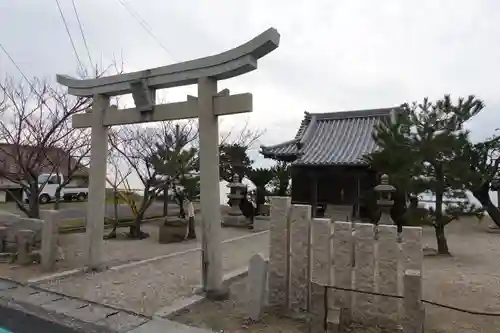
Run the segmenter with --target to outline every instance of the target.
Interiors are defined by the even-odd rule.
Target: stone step
[[[43,320],[49,319],[62,327],[67,327],[67,323],[78,322],[86,331],[124,333],[129,331],[149,321],[149,318],[127,312],[123,310],[112,308],[107,306],[69,297],[64,295],[19,284],[8,280],[4,280],[0,278],[0,302],[5,306],[14,305],[14,303],[21,304],[20,311],[28,311]],[[14,306],[17,311],[19,309]]]
[[[157,318],[152,319],[154,320],[149,321],[142,325],[126,333],[213,333],[213,331],[194,327],[189,326],[169,320],[165,319]]]
[[[328,309],[327,322],[327,332],[330,333],[339,333],[343,330],[341,330],[342,318],[341,313],[342,313],[341,309],[338,308]]]

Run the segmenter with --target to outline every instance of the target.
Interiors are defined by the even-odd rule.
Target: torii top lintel
[[[274,50],[279,46],[280,35],[275,28],[270,28],[246,43],[225,52],[206,57],[155,68],[136,72],[83,80],[64,75],[57,75],[57,82],[68,87],[68,93],[72,95],[90,97],[97,94],[112,96],[126,94],[131,92],[131,82],[143,80],[150,89],[161,89],[192,84],[196,84],[201,77],[212,77],[219,80],[230,78],[249,72],[257,68],[257,60],[263,57]]]

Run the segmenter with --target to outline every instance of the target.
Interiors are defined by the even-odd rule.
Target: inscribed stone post
[[[325,291],[322,285],[331,285],[331,271],[330,267],[331,263],[331,223],[330,219],[318,218],[312,219],[311,232],[311,252],[312,256],[311,301],[311,308],[314,315],[321,321],[324,315],[324,293]]]
[[[335,286],[345,288],[352,288],[352,268],[353,246],[353,238],[351,224],[350,222],[343,222],[338,221],[334,222],[333,243],[333,251],[334,267],[333,278]],[[333,290],[333,302],[329,302],[329,304],[339,307],[342,311],[343,317],[350,321],[352,306],[352,293],[348,291]]]
[[[311,205],[292,205],[291,218],[291,235],[290,239],[291,245],[291,278],[290,309],[296,311],[303,311],[308,309],[310,285],[310,236],[311,214]]]
[[[57,242],[58,232],[59,216],[59,212],[54,210],[45,210],[40,212],[43,223],[42,231],[41,250],[41,265],[43,271],[51,271],[55,269],[55,265],[57,257]]]
[[[406,270],[404,276],[403,309],[404,309],[402,322],[404,333],[422,333],[423,331],[425,316],[424,309],[421,302],[422,294],[422,282],[421,271],[417,270]]]
[[[101,95],[95,95],[93,99],[92,109],[91,146],[91,150],[88,204],[87,205],[86,230],[87,243],[86,264],[90,269],[99,269],[102,262],[102,248],[104,232],[105,204],[105,190],[107,170],[108,140],[108,127],[103,125],[103,119],[110,102],[109,96]]]
[[[289,263],[288,261],[289,255],[288,224],[288,214],[291,207],[291,197],[271,197],[270,220],[270,247],[269,270],[269,306],[286,307],[287,294],[289,293],[289,280],[287,277]]]
[[[246,302],[248,319],[249,318],[255,321],[260,320],[264,304],[266,289],[268,267],[266,262],[260,254],[255,254],[250,260],[247,281],[247,298]]]
[[[403,272],[408,269],[422,270],[423,255],[422,240],[422,227],[403,227],[402,232],[401,239],[402,237]]]
[[[331,284],[331,273],[330,269],[331,257],[331,223],[330,219],[318,218],[314,218],[311,226],[312,242],[312,263],[313,261],[312,270],[312,280],[324,284]]]
[[[354,289],[359,290],[373,292],[374,290],[374,280],[375,266],[374,255],[375,243],[374,224],[360,223],[356,225],[355,240],[355,261],[354,276],[355,284]],[[374,296],[366,294],[355,293],[354,298],[354,306],[352,315],[353,320],[359,322],[368,323],[374,321],[376,308],[374,302]]]
[[[399,248],[397,241],[397,226],[389,225],[379,225],[378,254],[377,260],[378,266],[378,272],[376,284],[380,293],[394,295],[398,295],[398,270]],[[377,308],[382,319],[384,325],[395,325],[398,320],[399,300],[395,298],[390,298],[382,296],[376,296]]]

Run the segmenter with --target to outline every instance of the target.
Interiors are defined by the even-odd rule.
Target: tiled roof
[[[261,152],[264,156],[278,159],[296,157],[293,165],[366,165],[362,160],[363,155],[373,152],[377,148],[372,136],[373,130],[378,123],[390,121],[391,115],[397,108],[383,108],[385,109],[366,110],[312,114],[306,112],[296,135],[295,139],[272,146],[261,146]]]

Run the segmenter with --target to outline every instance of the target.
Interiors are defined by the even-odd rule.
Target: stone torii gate
[[[252,97],[250,93],[231,95],[227,89],[217,92],[217,81],[237,76],[257,69],[257,60],[278,48],[280,36],[276,29],[270,28],[250,41],[220,54],[147,70],[92,79],[81,80],[63,75],[57,75],[57,82],[67,87],[69,94],[81,97],[93,97],[92,111],[72,116],[73,128],[91,127],[91,158],[86,233],[87,238],[86,251],[86,264],[89,269],[101,269],[105,210],[105,182],[107,170],[108,134],[108,126],[193,118],[199,118],[201,211],[202,219],[202,279],[203,287],[207,294],[218,295],[222,290],[221,237],[221,223],[219,193],[219,158],[218,143],[219,137],[218,116],[252,111]],[[155,91],[160,89],[180,86],[198,84],[198,97],[186,96],[188,101],[155,105]],[[110,97],[129,93],[133,96],[136,108],[118,110],[116,106],[110,106]]]

